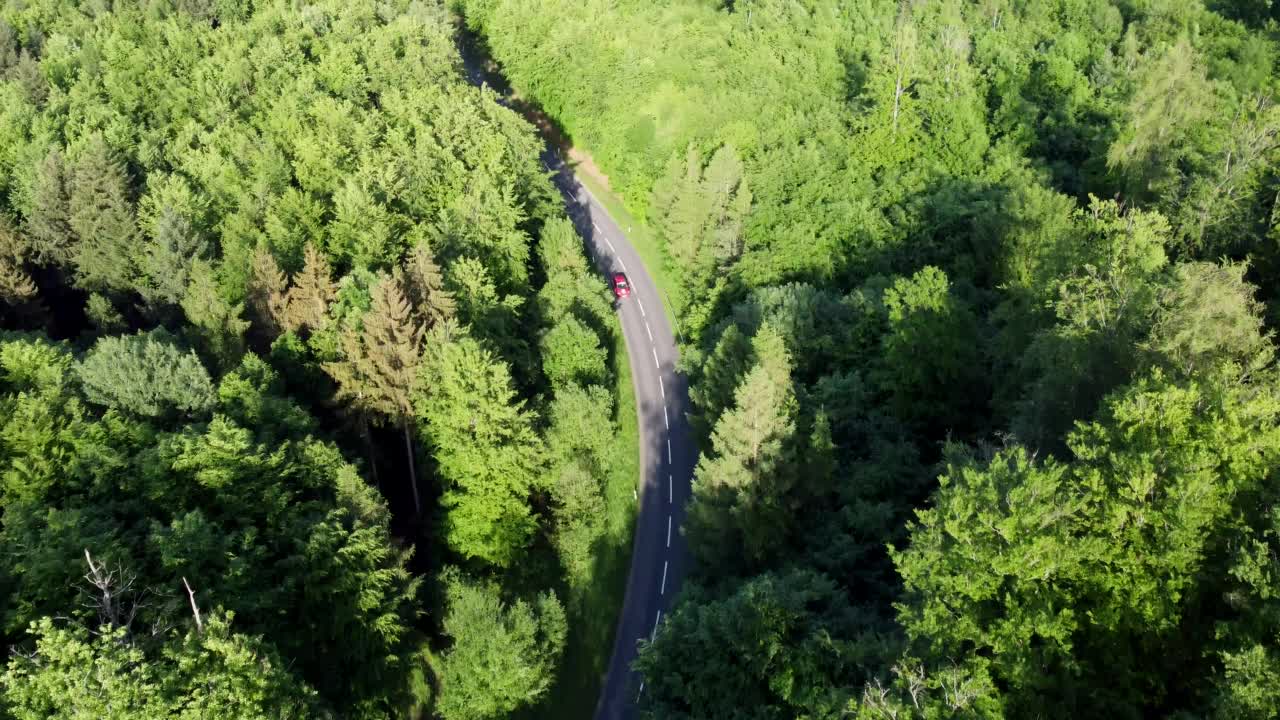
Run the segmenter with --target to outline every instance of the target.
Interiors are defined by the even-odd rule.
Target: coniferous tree
[[[165,305],[176,306],[180,304],[190,284],[192,263],[207,256],[209,245],[195,230],[188,219],[172,208],[165,207],[156,220],[154,235],[146,244],[139,261],[142,280],[137,287],[144,299],[153,305]]]
[[[244,307],[242,303],[232,304],[223,297],[217,285],[213,268],[205,261],[197,261],[192,265],[190,285],[180,303],[187,319],[191,323],[205,350],[214,358],[221,369],[227,370],[238,364],[245,350],[244,335],[250,323],[242,318]]]
[[[77,284],[85,288],[98,291],[125,292],[133,288],[136,272],[134,263],[136,242],[138,232],[124,167],[100,135],[94,135],[82,150],[70,179],[68,208],[70,226],[78,239],[72,259],[75,267]]]
[[[442,322],[453,319],[456,315],[456,305],[452,293],[446,289],[442,272],[425,242],[419,242],[409,252],[404,265],[402,282],[408,299],[423,326],[429,329]]]
[[[331,270],[327,258],[309,242],[304,249],[304,265],[287,294],[287,309],[285,315],[285,327],[292,331],[303,329],[314,331],[322,329],[327,326],[329,317],[329,306],[336,296],[337,288],[331,277]]]
[[[533,418],[514,394],[509,369],[473,339],[465,336],[448,338],[448,324],[433,330],[429,359],[423,367],[423,386],[430,390],[419,395],[417,410],[446,486],[442,500],[445,510],[445,536],[457,553],[500,567],[510,567],[520,556],[538,527],[528,502],[533,492],[545,483],[543,447],[533,428]]]
[[[372,304],[361,320],[362,328],[348,327],[342,336],[343,360],[325,364],[325,369],[338,384],[337,398],[356,412],[371,412],[399,425],[403,433],[416,512],[422,512],[416,478],[412,426],[415,391],[422,357],[424,330],[411,313],[403,292],[395,280],[384,275],[379,278],[372,290]]]
[[[259,244],[255,249],[251,258],[250,273],[246,303],[253,326],[267,345],[287,327],[287,278],[281,270],[269,248],[264,244]]]
[[[70,266],[75,238],[71,225],[69,198],[69,175],[61,151],[56,148],[49,151],[36,167],[30,210],[26,218],[26,230],[32,246],[33,259],[37,264],[47,265]]]
[[[35,296],[37,289],[24,267],[24,262],[29,251],[25,240],[5,215],[0,213],[0,302],[12,305],[18,305],[27,302]]]
[[[748,562],[757,564],[778,548],[790,531],[793,498],[788,497],[795,479],[788,446],[794,433],[796,403],[791,378],[791,361],[781,335],[768,324],[762,326],[753,342],[757,362],[739,384],[734,397],[734,407],[721,416],[711,436],[711,452],[700,460],[695,475],[695,487],[687,524],[691,547],[707,573],[717,573],[733,567],[733,558],[744,551]]]
[[[214,403],[214,388],[208,373],[194,353],[182,351],[163,330],[125,337],[105,337],[98,341],[76,368],[87,398],[93,402],[148,417],[169,417],[200,414],[209,410]]]

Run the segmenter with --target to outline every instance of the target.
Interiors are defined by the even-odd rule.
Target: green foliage
[[[648,219],[676,288],[695,429],[704,442],[687,527],[701,589],[685,596],[643,661],[653,717],[1259,717],[1276,714],[1274,625],[1268,512],[1278,492],[1262,469],[1276,448],[1271,393],[1278,271],[1274,171],[1280,140],[1274,11],[1265,3],[1080,0],[888,2],[830,0],[688,3],[466,0],[459,5],[523,102],[538,102],[639,218]],[[790,657],[790,644],[755,641],[780,615],[717,617],[748,592],[798,570],[832,578],[865,622],[832,626],[825,639],[844,653],[837,661]],[[567,274],[549,273],[538,302],[556,322],[569,312],[589,326]],[[590,508],[585,471],[570,465],[557,477],[564,497]],[[799,702],[781,691],[803,676],[834,704]],[[771,373],[758,345],[778,335],[788,358]],[[547,227],[538,248],[548,258],[566,244]]]
[[[615,456],[613,429],[608,421],[613,413],[613,402],[609,393],[601,387],[569,385],[558,390],[548,412],[551,424],[547,434],[548,451],[553,464],[551,493],[556,502],[555,515],[557,523],[556,545],[570,581],[574,583],[591,578],[595,544],[605,532],[606,509],[602,486]]]
[[[769,325],[763,326],[753,343],[757,363],[736,389],[734,407],[719,418],[711,437],[711,452],[700,460],[696,471],[694,493],[686,526],[692,549],[706,574],[721,573],[733,567],[737,557],[756,567],[782,546],[795,522],[795,499],[790,494],[795,480],[790,443],[795,433],[795,399],[791,385],[791,361],[781,336]]]
[[[606,380],[606,354],[597,334],[574,317],[570,316],[559,321],[543,336],[541,344],[543,371],[553,386],[557,388],[572,384],[585,385],[602,385]]]
[[[529,505],[530,495],[543,484],[544,448],[533,430],[532,417],[515,397],[508,368],[474,340],[445,325],[434,330],[428,338],[428,357],[421,372],[420,386],[427,389],[415,398],[416,416],[421,420],[424,434],[432,448],[445,488],[441,502],[445,510],[445,536],[451,548],[462,556],[500,567],[509,567],[521,557],[538,526]]]
[[[228,302],[220,293],[210,265],[197,260],[192,267],[190,283],[181,302],[186,318],[191,324],[191,333],[196,336],[204,351],[213,358],[216,364],[225,369],[237,363],[245,351],[244,334],[250,323],[242,318],[243,304]]]
[[[184,352],[172,342],[172,338],[162,331],[131,336],[107,337],[98,341],[76,368],[88,401],[150,418],[192,417],[207,413],[213,406],[214,389],[208,373],[193,352]]]
[[[1006,450],[985,463],[958,460],[949,465],[933,509],[920,511],[910,547],[894,555],[909,594],[898,610],[907,632],[939,657],[968,646],[992,658],[991,673],[1009,687],[1008,700],[1017,712],[1053,707],[1063,718],[1105,711],[1136,717],[1147,694],[1163,695],[1174,688],[1165,684],[1204,661],[1195,645],[1185,646],[1168,633],[1205,620],[1187,614],[1212,610],[1199,607],[1202,576],[1224,572],[1211,564],[1242,503],[1257,490],[1276,451],[1277,398],[1270,392],[1232,382],[1220,387],[1176,386],[1158,373],[1109,398],[1101,419],[1080,426],[1070,439],[1075,463],[1035,462],[1021,449]]]
[[[102,137],[95,134],[87,141],[74,165],[68,185],[68,215],[70,227],[77,239],[72,259],[79,285],[89,290],[122,292],[132,288],[136,273],[134,252],[138,232],[124,169]]]
[[[732,595],[715,601],[696,591],[665,623],[651,645],[643,647],[638,666],[648,679],[642,707],[648,718],[706,718],[829,717],[839,715],[854,691],[839,684],[842,677],[855,668],[858,657],[867,650],[835,639],[847,633],[852,616],[846,599],[831,580],[808,571],[794,571],[782,574],[762,573],[738,587]]]
[[[260,639],[232,632],[230,614],[211,616],[202,631],[191,630],[183,637],[171,636],[158,643],[153,640],[132,642],[122,630],[109,630],[94,637],[83,627],[60,628],[47,618],[30,628],[36,640],[34,654],[12,658],[2,681],[3,698],[14,718],[23,720],[52,717],[83,719],[168,718],[193,719],[221,716],[251,719],[323,717],[314,690],[298,682]]]
[[[445,634],[453,639],[453,645],[443,656],[440,682],[442,690],[436,710],[447,720],[484,720],[507,717],[514,711],[534,703],[547,692],[564,646],[566,630],[564,610],[552,593],[542,594],[531,603],[521,600],[507,604],[494,586],[473,582],[451,568],[444,576],[448,610],[443,625]]]
[[[883,338],[884,377],[882,382],[889,393],[895,413],[905,421],[912,423],[931,423],[952,428],[968,421],[975,408],[961,404],[982,394],[974,389],[982,380],[977,322],[972,312],[953,292],[945,273],[934,267],[926,267],[909,278],[900,278],[884,291],[883,301],[888,319],[888,329]],[[956,400],[937,402],[933,398],[947,398],[953,388],[965,388],[965,393],[952,395]]]

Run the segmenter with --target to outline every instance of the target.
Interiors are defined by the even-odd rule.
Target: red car
[[[613,276],[613,290],[616,298],[620,300],[628,297],[631,293],[631,288],[625,274],[616,272]]]

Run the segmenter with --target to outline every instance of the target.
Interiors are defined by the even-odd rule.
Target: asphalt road
[[[595,720],[625,720],[636,716],[636,704],[644,690],[642,677],[631,669],[641,641],[651,639],[679,588],[687,566],[687,553],[681,528],[697,453],[686,418],[689,405],[686,379],[676,372],[677,346],[657,288],[620,227],[550,147],[541,156],[592,259],[607,281],[618,270],[627,274],[633,289],[631,297],[618,303],[617,310],[626,341],[639,421],[641,474],[637,488],[638,503],[631,562],[624,603],[616,622],[614,648],[596,707]],[[458,47],[468,81],[482,87],[488,80],[484,64],[474,44],[459,37]],[[600,623],[614,618],[595,618]]]
[[[614,648],[595,713],[596,720],[619,720],[636,716],[636,702],[643,691],[642,677],[630,669],[642,640],[650,640],[668,610],[685,574],[687,554],[681,528],[697,453],[686,417],[689,406],[686,378],[676,372],[677,346],[659,292],[622,229],[552,151],[546,151],[543,158],[597,268],[609,279],[616,272],[624,272],[630,281],[633,294],[616,305],[626,342],[636,400],[640,436],[641,474],[637,490],[639,507],[636,521],[631,564],[624,603],[617,621]]]

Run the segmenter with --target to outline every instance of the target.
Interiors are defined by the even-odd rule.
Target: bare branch
[[[188,593],[191,607],[193,612],[194,618],[197,625],[198,632],[202,634],[203,628],[202,621],[200,612],[194,596],[194,592],[184,575],[182,579]]]

